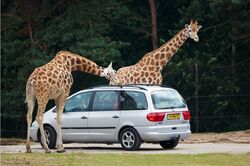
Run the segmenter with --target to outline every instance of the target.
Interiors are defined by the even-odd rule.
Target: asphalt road
[[[126,153],[149,154],[192,154],[215,153],[228,153],[232,154],[249,153],[250,151],[250,144],[246,144],[224,143],[214,143],[186,144],[182,143],[180,144],[175,148],[171,150],[164,150],[157,144],[142,144],[140,150],[136,151],[124,151],[119,144],[108,145],[104,144],[78,144],[74,143],[72,144],[64,144],[65,149],[67,154],[68,153],[77,153],[81,152],[88,153],[110,153],[115,154]],[[12,145],[10,146],[0,146],[1,152],[1,153],[5,152],[10,153],[24,153],[25,151],[25,145]],[[39,152],[43,153],[44,151],[41,146],[40,144],[36,143],[31,146],[33,152]],[[57,150],[53,149],[52,151],[54,152]]]

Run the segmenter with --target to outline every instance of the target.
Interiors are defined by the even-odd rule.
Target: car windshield
[[[186,103],[177,91],[173,90],[169,89],[171,90],[158,90],[151,93],[153,104],[155,109],[165,109],[178,108],[182,108],[186,107]]]

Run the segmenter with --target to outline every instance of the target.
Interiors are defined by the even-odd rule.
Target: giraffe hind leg
[[[27,153],[31,153],[30,140],[30,128],[32,121],[32,116],[36,100],[35,98],[34,91],[33,87],[29,85],[27,85],[26,94],[26,101],[25,101],[27,104],[28,109],[26,118],[27,120],[27,136],[26,151]]]
[[[35,103],[35,99],[33,98],[34,99],[29,99],[25,100],[27,101],[28,110],[26,118],[27,120],[27,136],[26,151],[27,153],[31,153],[30,142],[30,128],[32,121],[32,114],[34,109]]]

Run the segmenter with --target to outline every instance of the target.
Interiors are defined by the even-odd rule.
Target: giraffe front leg
[[[63,95],[61,95],[56,99],[55,100],[55,101],[57,109],[57,142],[56,140],[57,147],[57,151],[58,153],[62,153],[65,152],[63,145],[62,138],[62,133],[61,129],[62,123],[62,115],[64,107],[65,100]]]
[[[45,150],[46,153],[51,153],[50,149],[48,147],[46,140],[44,128],[43,123],[43,116],[45,111],[45,107],[46,107],[48,100],[48,96],[45,100],[45,98],[37,98],[38,106],[38,110],[36,118],[36,120],[39,126],[41,137],[41,141],[42,145]]]
[[[62,153],[65,152],[62,141],[62,136],[61,132],[62,134],[61,128],[62,122],[61,118],[61,114],[59,113],[57,113],[57,142],[56,140],[57,147],[57,151],[58,153]]]

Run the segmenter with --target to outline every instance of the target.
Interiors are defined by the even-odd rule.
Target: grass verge
[[[170,154],[157,154],[152,155],[144,154],[101,154],[79,153],[66,153],[62,154],[54,153],[50,154],[42,153],[29,153],[31,154],[23,153],[1,153],[1,166],[18,165],[20,166],[25,165],[47,165],[51,166],[56,165],[62,165],[81,166],[79,165],[86,166],[117,166],[149,166],[162,165],[160,166],[169,165],[174,166],[178,165],[193,166],[219,166],[223,165],[232,166],[248,166],[250,162],[250,153],[246,154],[206,154],[192,155]]]
[[[16,138],[0,138],[0,145],[12,145],[25,144],[26,143],[26,139]],[[32,144],[32,141],[31,142]]]

